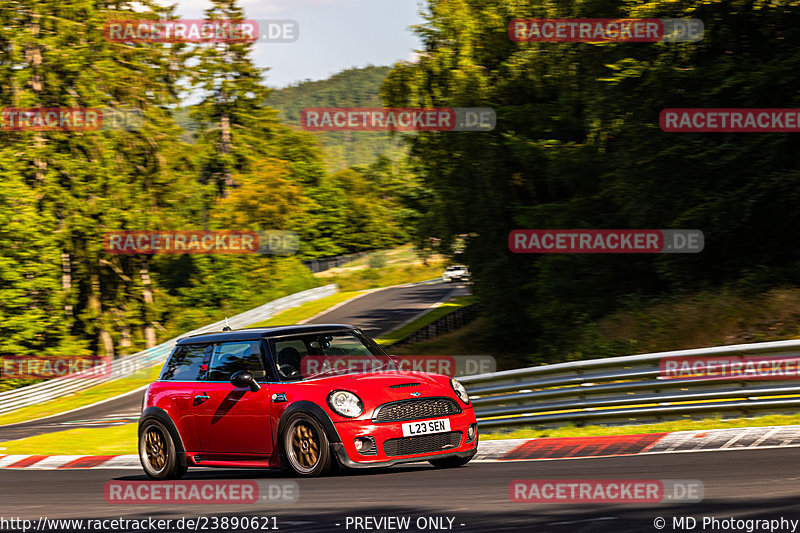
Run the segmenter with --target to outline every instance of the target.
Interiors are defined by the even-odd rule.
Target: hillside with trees
[[[266,103],[279,111],[279,117],[291,127],[300,128],[300,114],[303,108],[312,107],[381,107],[380,87],[391,69],[387,67],[368,66],[361,68],[351,68],[333,75],[325,80],[301,82],[285,88],[273,90]],[[405,135],[393,135],[382,132],[322,132],[314,134],[322,144],[327,168],[333,172],[354,166],[371,164],[380,157],[395,161],[404,157],[406,153]]]

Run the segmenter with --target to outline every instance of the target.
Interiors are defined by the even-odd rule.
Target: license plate
[[[402,424],[403,436],[407,437],[428,434],[444,432],[450,431],[450,424],[449,419],[445,418],[441,419],[413,422]]]

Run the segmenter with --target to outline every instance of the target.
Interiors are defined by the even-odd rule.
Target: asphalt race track
[[[377,338],[400,326],[407,321],[411,320],[434,304],[451,297],[470,293],[464,284],[438,282],[429,284],[415,285],[379,290],[361,297],[346,305],[332,310],[307,322],[310,323],[338,323],[354,325],[361,328],[369,336]]]
[[[14,440],[40,434],[61,431],[81,427],[105,427],[118,424],[135,422],[139,417],[144,394],[142,390],[96,405],[38,420],[9,425],[0,427],[0,441]]]
[[[393,329],[416,316],[436,303],[452,296],[468,294],[468,290],[464,285],[440,282],[431,284],[403,286],[375,291],[313,319],[308,323],[342,323],[360,326],[369,335],[377,337]],[[0,427],[0,442],[80,427],[101,427],[137,421],[142,408],[143,390],[97,405],[40,420]]]
[[[108,480],[144,480],[138,470],[29,471],[0,470],[0,516],[34,519],[44,516],[51,518],[171,518],[207,516],[276,516],[279,531],[366,531],[345,526],[347,517],[386,516],[411,516],[413,522],[419,516],[441,516],[454,518],[452,530],[468,532],[531,531],[546,532],[657,531],[653,522],[658,516],[668,520],[664,531],[673,531],[672,516],[695,516],[698,530],[703,516],[746,519],[800,519],[800,448],[786,448],[562,460],[473,463],[460,469],[436,470],[426,465],[414,465],[374,471],[338,474],[331,477],[298,480],[300,490],[298,503],[263,506],[259,504],[231,506],[122,505],[106,504],[102,488]],[[510,502],[507,488],[513,479],[584,478],[698,479],[705,485],[705,500],[700,503],[677,505],[655,504],[603,505],[571,504],[546,505]],[[280,473],[260,470],[225,470],[192,469],[185,479],[284,479]]]

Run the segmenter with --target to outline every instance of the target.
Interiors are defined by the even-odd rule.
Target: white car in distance
[[[457,282],[469,281],[470,277],[470,273],[468,268],[464,265],[451,265],[443,272],[442,276],[442,280],[446,282],[450,282],[459,281]]]

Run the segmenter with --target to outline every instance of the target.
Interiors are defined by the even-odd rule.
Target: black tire
[[[428,460],[430,464],[437,468],[455,468],[463,466],[467,464],[472,458],[472,456],[468,457],[463,457],[453,456],[445,458]]]
[[[330,473],[333,466],[333,461],[328,438],[321,424],[313,417],[304,413],[294,413],[287,421],[284,432],[281,438],[283,454],[282,469],[299,477],[317,477]]]
[[[163,423],[155,419],[149,419],[142,424],[139,433],[139,457],[144,471],[148,478],[157,480],[180,479],[186,472],[188,467],[183,465],[178,455],[174,441],[170,433]]]

